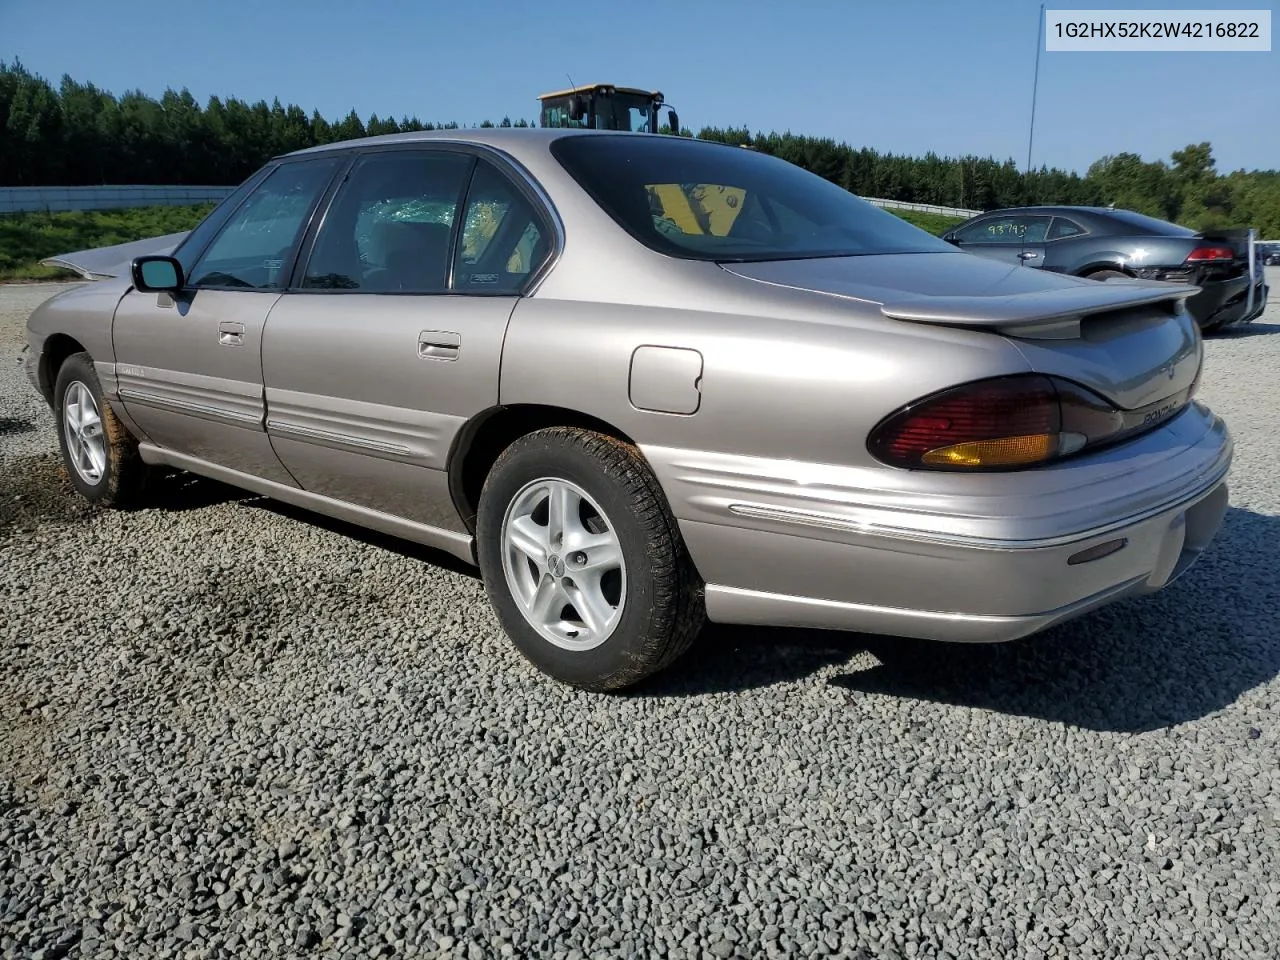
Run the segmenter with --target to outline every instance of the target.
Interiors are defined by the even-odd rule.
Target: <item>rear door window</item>
[[[1049,241],[1084,235],[1087,231],[1077,223],[1064,217],[1058,216],[1053,219],[1048,236]]]
[[[453,291],[466,294],[507,294],[519,292],[533,272],[539,268],[550,254],[551,246],[550,228],[543,214],[510,179],[489,162],[481,160],[477,165],[469,190],[453,272]]]
[[[448,290],[448,272],[455,225],[474,161],[469,155],[446,151],[396,151],[365,156],[352,169],[346,183],[337,194],[318,234],[301,281],[302,288],[369,293],[442,293]]]

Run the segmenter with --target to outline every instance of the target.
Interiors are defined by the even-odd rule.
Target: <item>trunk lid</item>
[[[1146,408],[1163,401],[1184,402],[1198,379],[1202,358],[1202,344],[1195,321],[1182,309],[1182,301],[1197,292],[1198,287],[1136,280],[1095,281],[1029,269],[958,252],[850,257],[721,265],[728,272],[747,279],[876,305],[882,315],[897,321],[961,328],[1003,336],[1018,347],[1034,371],[1066,377],[1094,390],[1125,411]]]

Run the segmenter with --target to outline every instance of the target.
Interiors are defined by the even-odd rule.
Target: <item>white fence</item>
[[[233,186],[164,186],[142,185],[111,185],[105,186],[51,187],[0,187],[0,214],[28,211],[54,211],[104,209],[169,205],[190,205],[221,200],[232,192]]]
[[[962,218],[966,219],[978,215],[984,211],[928,204],[907,202],[878,198],[862,197],[868,202],[884,208],[908,210]]]

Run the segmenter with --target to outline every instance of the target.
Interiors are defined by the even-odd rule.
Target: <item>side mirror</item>
[[[960,245],[960,241],[955,234],[948,233],[941,238],[946,242],[953,245],[958,246]]]
[[[672,134],[678,135],[680,131],[679,119],[677,112],[673,109],[668,110],[668,126]]]
[[[575,123],[581,121],[585,115],[586,111],[585,99],[579,95],[575,95],[570,97],[568,105],[568,115]]]
[[[140,292],[163,292],[176,293],[182,289],[184,282],[183,269],[179,261],[170,256],[151,255],[134,258],[131,264],[131,275],[134,287]]]

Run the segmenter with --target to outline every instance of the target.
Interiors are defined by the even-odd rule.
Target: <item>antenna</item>
[[[566,76],[569,82],[570,88],[571,90],[575,86],[569,73],[566,70]]]
[[[1039,9],[1039,19],[1037,25],[1036,51],[1030,124],[1026,168],[1023,175],[1029,175],[1031,163],[1032,149],[1038,88],[1038,82],[1041,47],[1041,31],[1045,19],[1044,12],[1045,8],[1043,2]]]

